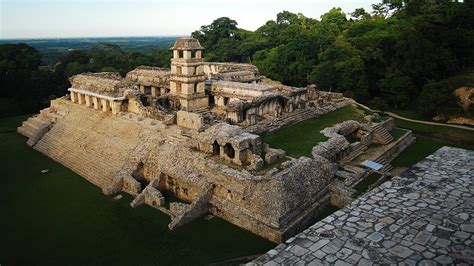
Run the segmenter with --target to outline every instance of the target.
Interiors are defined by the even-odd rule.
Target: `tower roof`
[[[174,45],[169,49],[172,50],[204,50],[204,47],[202,47],[199,41],[200,40],[198,40],[194,38],[179,38],[181,39],[177,39]]]

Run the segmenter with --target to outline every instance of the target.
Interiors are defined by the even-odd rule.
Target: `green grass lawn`
[[[433,139],[439,142],[447,143],[451,146],[455,146],[467,149],[474,149],[474,131],[464,130],[466,129],[452,128],[443,126],[429,125],[416,123],[398,119],[395,118],[395,123],[397,127],[411,130],[418,135],[422,135]]]
[[[343,121],[352,119],[361,121],[364,119],[362,113],[352,106],[344,107],[319,117],[312,118],[293,125],[286,126],[277,131],[273,132],[262,137],[263,142],[270,144],[271,147],[285,150],[290,157],[310,156],[312,147],[321,141],[325,141],[327,138],[318,131]]]
[[[403,129],[399,128],[394,128],[390,133],[393,137],[396,141],[397,140],[407,133],[407,131]]]
[[[424,159],[424,158],[433,153],[443,146],[453,146],[448,143],[445,143],[428,138],[420,135],[416,135],[416,142],[403,151],[400,155],[395,158],[391,163],[394,166],[405,167],[409,167]]]
[[[133,209],[128,205],[132,198],[126,194],[123,199],[116,201],[103,195],[99,189],[68,169],[25,145],[26,139],[16,133],[15,129],[25,117],[0,119],[0,157],[2,174],[0,178],[0,206],[1,210],[0,229],[0,264],[7,265],[199,265],[222,261],[243,256],[264,253],[276,245],[217,217],[210,220],[200,219],[173,231],[168,230],[169,217],[156,210],[146,206],[141,206]],[[41,174],[41,169],[50,169],[49,173]]]

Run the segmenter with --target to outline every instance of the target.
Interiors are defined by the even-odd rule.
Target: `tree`
[[[354,19],[358,20],[365,19],[370,19],[370,14],[366,12],[364,8],[357,8],[353,13],[352,11],[351,15]]]
[[[365,75],[365,67],[359,51],[355,48],[343,38],[338,38],[333,45],[318,55],[319,63],[314,69],[310,76],[310,81],[316,83],[320,87],[329,90],[341,91],[354,96],[359,100],[367,101],[368,93],[368,87]]]
[[[418,98],[418,109],[421,113],[432,116],[437,115],[443,115],[455,113],[460,113],[461,109],[458,104],[458,99],[454,94],[452,89],[448,82],[443,81],[439,82],[431,81],[424,86]]]
[[[396,109],[401,108],[405,108],[411,102],[411,98],[416,94],[416,90],[414,85],[408,76],[397,70],[389,70],[385,75],[385,77],[378,82],[381,92],[381,98],[385,100],[388,104],[395,107]]]

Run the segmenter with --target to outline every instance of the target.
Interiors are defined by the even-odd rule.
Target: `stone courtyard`
[[[324,264],[347,265],[393,264],[414,265],[429,265],[450,264],[473,265],[474,258],[474,152],[450,147],[444,147],[401,174],[382,184],[345,207],[313,225],[250,263],[270,265],[283,264],[288,265],[301,264],[320,265]]]

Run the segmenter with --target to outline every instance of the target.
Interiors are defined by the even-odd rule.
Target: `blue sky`
[[[210,24],[216,18],[226,16],[236,20],[241,28],[254,30],[270,19],[275,19],[278,12],[286,10],[296,13],[302,13],[306,16],[316,18],[333,7],[341,7],[346,13],[351,12],[358,7],[363,7],[369,11],[372,3],[378,2],[378,0],[271,0],[182,0],[175,1],[167,0],[140,0],[136,1],[128,0],[81,0],[0,0],[0,38],[24,38],[124,36],[188,35],[202,25]]]

